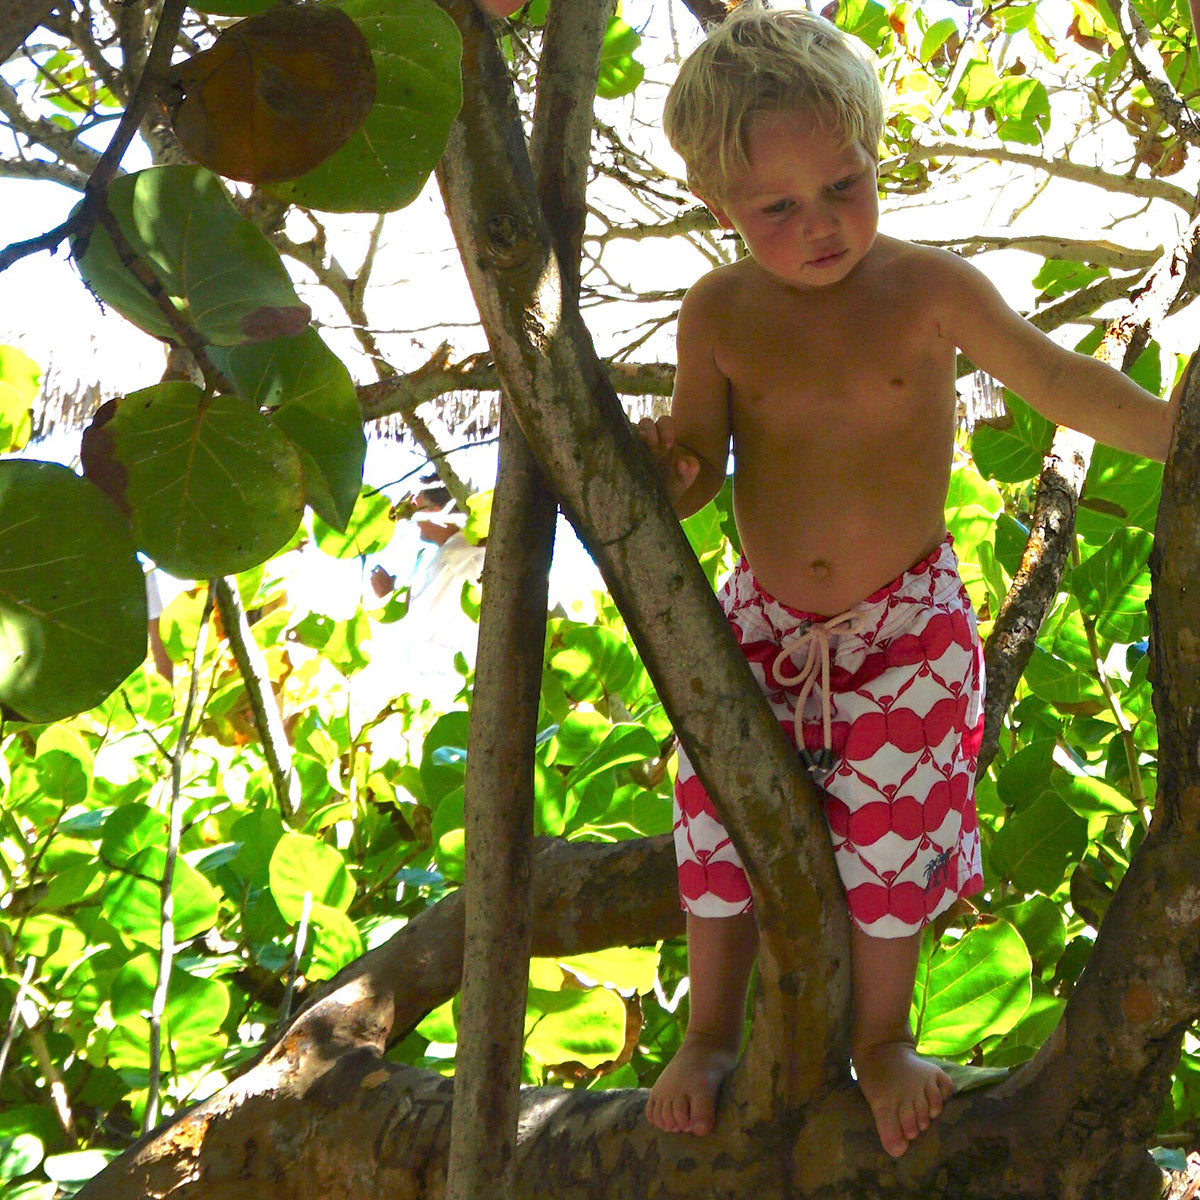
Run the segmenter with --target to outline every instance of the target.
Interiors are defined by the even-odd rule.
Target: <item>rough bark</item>
[[[38,25],[48,18],[58,6],[55,0],[0,0],[0,65],[12,56]]]
[[[447,1189],[449,1200],[465,1200],[488,1192],[501,1200],[511,1195],[510,1167],[517,1134],[518,1097],[528,979],[530,887],[533,827],[532,794],[550,562],[557,506],[543,488],[516,421],[506,409],[501,422],[499,466],[485,563],[475,693],[469,725],[465,817],[465,933],[461,1005]]]

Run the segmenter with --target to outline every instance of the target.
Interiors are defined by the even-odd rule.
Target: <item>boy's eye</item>
[[[850,189],[857,180],[858,176],[849,176],[837,181],[831,185],[831,190],[836,193],[841,193]]]
[[[791,204],[791,200],[783,199],[764,207],[763,212],[767,214],[778,214],[784,212]]]

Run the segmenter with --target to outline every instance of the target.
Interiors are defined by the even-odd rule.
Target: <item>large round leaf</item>
[[[161,283],[170,302],[205,341],[220,345],[234,345],[298,333],[308,325],[311,310],[299,301],[281,259],[259,228],[237,212],[217,176],[199,166],[159,166],[117,178],[108,190],[108,204],[125,239]],[[94,229],[78,264],[82,275],[97,296],[147,332],[173,341],[177,336],[157,303],[122,263],[110,236],[99,226]]]
[[[327,211],[392,211],[414,201],[443,152],[451,125],[461,105],[461,40],[453,21],[431,0],[348,0],[340,6],[357,23],[371,49],[376,71],[376,100],[361,129],[336,153],[300,179],[273,187],[271,191],[289,202]]]
[[[956,941],[938,940],[928,955],[921,953],[914,1003],[920,1050],[931,1055],[965,1055],[985,1037],[1003,1034],[1013,1027],[1030,1004],[1032,963],[1026,945],[1014,927],[1006,921],[1000,920],[973,928]]]
[[[144,658],[146,644],[146,600],[144,579],[126,523],[115,507],[95,486],[58,464],[25,460],[0,460],[0,702],[32,721],[54,721],[99,704]]]
[[[223,29],[209,48],[172,67],[167,82],[172,91],[172,125],[181,142],[195,159],[224,176],[260,184],[293,179],[312,169],[341,146],[363,122],[374,100],[375,74],[370,49],[354,22],[338,9],[327,4],[280,6]]]
[[[329,349],[313,328],[295,336],[258,344],[211,351],[215,362],[245,400],[258,408],[272,408],[271,420],[300,448],[308,503],[331,526],[345,530],[361,487],[366,442],[355,385],[342,361]]]
[[[143,850],[134,855],[124,869],[112,873],[101,894],[100,901],[102,915],[127,938],[156,949],[160,943],[161,921],[161,885],[165,870],[166,854],[162,848],[155,846]],[[217,895],[209,882],[180,856],[175,860],[171,888],[175,942],[181,943],[213,927],[217,919],[218,907]]]
[[[136,544],[166,571],[181,578],[202,578],[239,573],[267,559],[289,541],[303,512],[303,478],[298,455],[288,439],[241,399],[231,396],[207,397],[191,383],[174,381],[139,391],[103,407],[84,435],[84,469],[131,510]]]
[[[1066,877],[1069,867],[1081,858],[1087,847],[1087,820],[1075,813],[1055,792],[1046,790],[1025,808],[1010,817],[996,835],[992,844],[990,863],[995,872],[1014,883],[1021,891],[1053,894]]]
[[[355,887],[342,856],[334,847],[307,835],[288,832],[279,839],[272,854],[269,866],[270,891],[284,919],[291,925],[299,921],[303,911],[305,893],[311,895],[313,902],[344,912],[353,898]]]

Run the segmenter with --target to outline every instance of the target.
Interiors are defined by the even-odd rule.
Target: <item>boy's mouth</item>
[[[823,254],[809,260],[807,264],[809,267],[822,268],[827,268],[835,265],[840,262],[847,252],[845,249]]]

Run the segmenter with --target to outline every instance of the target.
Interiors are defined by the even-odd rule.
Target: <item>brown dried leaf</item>
[[[308,172],[342,146],[364,121],[375,98],[375,70],[368,44],[355,23],[338,9],[315,3],[281,7],[226,28],[211,48],[171,68],[165,98],[172,111],[172,125],[182,144],[197,161],[224,176],[258,184],[294,179]]]

